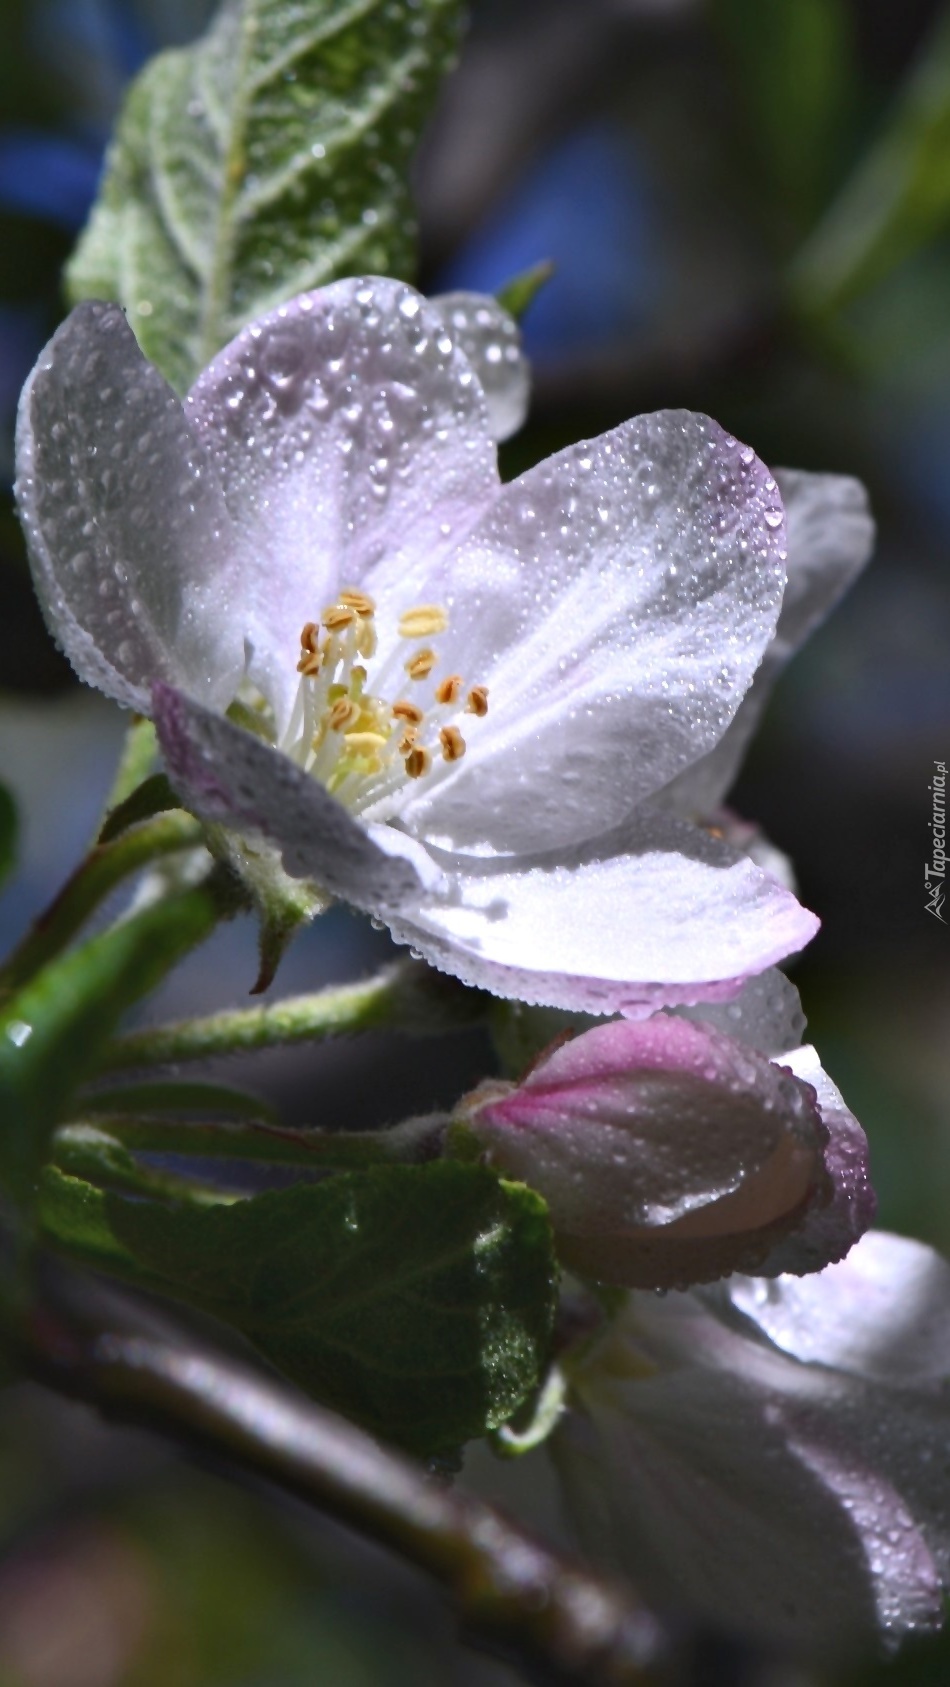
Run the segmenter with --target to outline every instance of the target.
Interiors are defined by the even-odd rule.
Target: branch
[[[105,1416],[143,1425],[191,1450],[210,1452],[246,1473],[254,1473],[375,1542],[387,1546],[437,1579],[456,1605],[464,1639],[517,1665],[530,1679],[555,1687],[649,1687],[670,1680],[671,1656],[659,1626],[631,1595],[549,1549],[475,1496],[438,1485],[408,1459],[384,1449],[347,1421],[317,1407],[283,1383],[197,1343],[192,1334],[159,1320],[130,1298],[58,1270],[34,1308],[27,1329],[11,1337],[28,1371],[48,1387],[97,1407]]]

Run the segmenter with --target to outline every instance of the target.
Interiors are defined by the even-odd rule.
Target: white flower
[[[201,375],[183,405],[141,356],[118,308],[79,306],[42,354],[20,404],[18,495],[39,594],[51,628],[82,677],[126,705],[153,713],[173,783],[197,814],[278,846],[287,870],[372,913],[438,966],[502,994],[596,1012],[645,1013],[658,1006],[734,994],[743,981],[809,940],[817,921],[743,854],[652,801],[720,743],[774,634],[784,586],[784,525],[775,482],[757,458],[707,419],[675,411],[640,418],[556,456],[503,487],[479,371],[493,370],[495,410],[510,427],[524,379],[504,313],[487,301],[447,303],[444,315],[403,284],[369,278],[304,295],[244,331]]]
[[[950,1267],[924,1244],[871,1231],[841,1263],[803,1278],[734,1278],[714,1288],[656,1297],[639,1291],[571,1369],[575,1406],[562,1421],[553,1448],[572,1517],[592,1556],[630,1575],[649,1599],[751,1639],[826,1661],[881,1636],[891,1644],[909,1630],[939,1626],[950,1559]]]

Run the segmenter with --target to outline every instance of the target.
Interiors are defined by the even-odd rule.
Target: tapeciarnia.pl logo
[[[932,780],[928,788],[933,796],[933,815],[930,825],[932,836],[931,863],[924,868],[926,901],[925,910],[943,923],[947,924],[943,910],[945,898],[944,884],[946,873],[946,761],[935,761]]]

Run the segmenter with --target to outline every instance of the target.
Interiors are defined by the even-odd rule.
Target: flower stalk
[[[135,1070],[323,1040],[334,1036],[378,1030],[398,1031],[415,1036],[457,1031],[482,1022],[488,1015],[490,999],[482,992],[463,988],[412,961],[387,967],[368,980],[284,999],[272,1004],[228,1011],[132,1033],[113,1040],[98,1066],[101,1072]]]
[[[164,813],[105,844],[95,845],[69,878],[47,909],[38,917],[0,970],[0,1002],[30,980],[40,969],[62,952],[96,909],[115,888],[147,865],[202,843],[201,826],[189,815],[179,810]]]

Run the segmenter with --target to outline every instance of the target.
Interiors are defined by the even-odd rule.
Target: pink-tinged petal
[[[784,1071],[708,1029],[661,1014],[644,1023],[616,1022],[594,1028],[541,1060],[521,1083],[511,1086],[488,1085],[461,1105],[461,1115],[499,1170],[538,1189],[548,1204],[560,1258],[574,1271],[614,1285],[647,1288],[679,1287],[758,1267],[776,1239],[788,1233],[814,1198],[828,1198],[822,1157],[825,1135],[810,1090]]]
[[[203,820],[263,836],[280,848],[288,874],[314,879],[319,886],[365,910],[385,916],[386,910],[421,892],[420,881],[408,851],[400,849],[401,835],[389,829],[376,828],[372,836],[319,784],[269,744],[165,685],[154,687],[152,712],[170,779],[185,803]]]
[[[864,486],[852,477],[780,468],[775,473],[785,506],[788,525],[788,584],[776,634],[774,658],[786,661],[825,618],[867,563],[874,545],[875,527]]]
[[[784,585],[784,521],[776,485],[757,458],[706,417],[671,410],[633,419],[599,438],[564,450],[505,487],[481,523],[458,548],[443,586],[435,573],[428,594],[447,602],[451,622],[438,647],[446,668],[489,688],[489,715],[469,734],[467,755],[420,788],[402,810],[406,828],[459,849],[518,854],[577,843],[612,828],[723,734],[774,631]]]
[[[185,408],[214,461],[243,544],[242,630],[253,647],[252,675],[269,696],[282,723],[296,689],[300,629],[347,585],[397,597],[392,616],[381,613],[380,636],[394,635],[397,613],[419,600],[422,580],[498,492],[496,457],[481,388],[438,313],[414,290],[394,280],[371,278],[342,281],[289,302],[244,330],[196,380]]]
[[[775,471],[787,517],[788,582],[775,636],[764,657],[749,692],[720,743],[671,782],[658,799],[672,811],[691,817],[708,817],[720,805],[733,782],[774,685],[788,660],[822,621],[867,562],[873,547],[875,531],[864,486],[851,477],[782,469]]]
[[[877,1200],[869,1176],[869,1149],[865,1133],[823,1068],[814,1047],[806,1046],[779,1056],[777,1061],[814,1089],[820,1114],[829,1134],[824,1160],[833,1190],[831,1202],[821,1206],[815,1204],[808,1210],[800,1226],[770,1250],[768,1258],[756,1268],[761,1275],[774,1276],[786,1273],[812,1273],[841,1260],[868,1229],[876,1216]]]
[[[782,1053],[784,1064],[792,1064],[784,1052],[801,1044],[806,1022],[798,992],[794,984],[776,969],[770,969],[748,980],[734,1000],[719,1003],[703,1002],[674,1010],[681,1017],[710,1025],[739,1043],[771,1058]],[[798,1076],[814,1081],[810,1074],[793,1066]]]
[[[231,541],[226,508],[200,446],[189,433],[179,399],[142,355],[119,307],[87,302],[72,311],[39,358],[21,398],[17,438],[17,497],[38,594],[49,628],[82,678],[128,706],[147,710],[150,684],[159,678],[184,687],[214,706],[230,702],[241,674],[242,642],[219,612],[218,575]]]
[[[490,295],[459,291],[432,297],[429,303],[439,314],[474,370],[484,392],[493,437],[500,442],[520,429],[527,415],[530,392],[530,371],[522,350],[521,334],[515,319]]]
[[[844,1260],[815,1275],[768,1281],[738,1278],[728,1286],[731,1302],[777,1346],[800,1361],[825,1366],[910,1390],[950,1382],[950,1265],[925,1244],[884,1232],[871,1231],[860,1240]]]
[[[723,1288],[664,1299],[635,1294],[605,1335],[571,1370],[582,1411],[566,1416],[554,1439],[554,1451],[571,1512],[591,1555],[629,1574],[654,1601],[700,1615],[719,1628],[802,1656],[826,1659],[918,1627],[937,1627],[942,1615],[940,1572],[928,1522],[886,1461],[886,1446],[892,1428],[903,1426],[903,1406],[865,1380],[804,1364],[750,1339],[720,1316]],[[943,1444],[946,1425],[919,1415],[916,1466],[921,1473]],[[818,1319],[825,1272],[814,1279]]]
[[[621,1012],[638,1019],[663,1006],[736,996],[746,977],[764,970],[809,941],[819,924],[783,887],[706,833],[668,817],[644,812],[608,853],[589,852],[555,863],[505,871],[500,865],[437,855],[453,885],[452,895],[427,895],[389,920],[394,937],[419,949],[434,965],[474,985],[530,1003],[602,1014]]]

